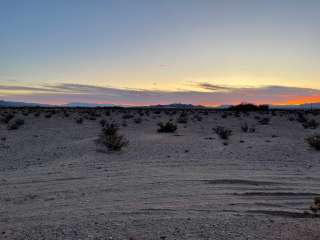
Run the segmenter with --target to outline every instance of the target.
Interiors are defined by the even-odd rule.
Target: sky
[[[106,103],[129,105],[146,105],[176,103],[187,103],[213,106],[246,102],[274,104],[300,104],[320,101],[320,1],[315,0],[136,0],[0,0],[0,99],[6,100],[58,104],[73,102]]]

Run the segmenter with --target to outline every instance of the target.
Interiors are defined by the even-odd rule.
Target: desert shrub
[[[303,127],[306,129],[316,129],[319,125],[319,124],[316,120],[312,119],[310,120],[305,121],[307,122],[302,123]]]
[[[254,126],[250,126],[246,123],[248,122],[246,122],[241,125],[241,129],[242,131],[247,133],[247,132],[251,133],[255,132],[255,127]]]
[[[134,115],[130,114],[125,114],[122,116],[122,120],[123,118],[124,120],[134,118]]]
[[[182,114],[178,117],[177,122],[181,124],[186,124],[188,121],[188,115],[185,113],[180,113]]]
[[[138,124],[142,123],[142,119],[140,118],[135,118],[134,121],[137,125]]]
[[[100,122],[99,122],[102,127],[104,127],[106,125],[107,121],[105,119],[101,119]]]
[[[120,135],[119,136],[118,130],[119,130],[118,126],[112,123],[112,124],[107,123],[102,129],[101,133],[98,138],[97,143],[104,146],[110,151],[120,151],[121,149],[129,144],[129,142],[124,136]]]
[[[233,106],[232,105],[229,109],[231,110],[247,112],[248,111],[265,111],[269,110],[269,106],[267,105],[257,105],[249,103],[241,103],[241,104]]]
[[[301,123],[304,123],[308,121],[307,117],[303,114],[305,113],[299,112],[297,114],[297,121]]]
[[[9,124],[8,126],[8,130],[17,130],[20,126],[24,125],[25,121],[22,119],[16,119],[14,122]]]
[[[311,137],[309,137],[305,140],[309,143],[310,146],[316,150],[320,151],[320,135],[315,135]]]
[[[128,125],[126,121],[124,120],[122,123],[122,125],[123,127],[127,127]]]
[[[246,122],[241,125],[241,130],[244,132],[248,132],[249,128],[248,124]]]
[[[52,114],[48,113],[45,115],[45,118],[51,118],[52,116]]]
[[[36,112],[34,115],[34,117],[39,117],[40,116],[40,112]]]
[[[293,120],[294,122],[295,118],[291,116],[291,117],[288,118],[288,120],[292,122]]]
[[[318,213],[319,210],[320,212],[320,197],[315,197],[313,203],[310,207],[310,211],[311,210],[313,214],[317,215]]]
[[[202,119],[202,116],[198,115],[196,115],[195,114],[194,119],[198,121],[202,121],[203,117]]]
[[[77,125],[78,124],[82,124],[83,122],[83,118],[79,118],[77,119],[76,120]]]
[[[161,133],[172,133],[176,131],[177,129],[177,125],[174,124],[170,122],[168,122],[164,124],[162,122],[158,124],[159,128],[157,131]]]
[[[219,126],[215,128],[213,128],[213,129],[216,134],[220,136],[219,137],[224,140],[230,139],[228,138],[231,136],[232,132],[232,130],[224,128],[226,127]]]
[[[7,114],[5,115],[4,115],[1,121],[6,124],[9,123],[10,120],[14,118],[14,115],[12,114]]]
[[[261,119],[258,121],[261,125],[268,125],[270,122],[270,118],[265,117]]]
[[[228,114],[224,113],[224,115],[223,113],[221,117],[224,119],[226,119],[228,116]]]

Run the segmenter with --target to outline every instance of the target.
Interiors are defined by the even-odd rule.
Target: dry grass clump
[[[107,121],[105,119],[101,119],[100,122],[99,122],[102,127],[104,127],[106,125]]]
[[[25,121],[22,119],[16,119],[14,122],[9,124],[8,126],[8,130],[15,130],[19,129],[20,126],[24,125]]]
[[[318,211],[320,211],[320,197],[315,197],[314,200],[313,204],[310,206],[310,209],[315,216],[318,216]]]
[[[118,131],[119,129],[117,125],[112,123],[112,124],[106,123],[99,136],[99,137],[96,142],[101,145],[105,147],[110,151],[120,151],[121,149],[129,144],[129,142],[124,136],[120,135],[119,135]]]
[[[83,118],[79,118],[77,119],[76,120],[77,125],[78,124],[82,124],[83,122]]]
[[[184,113],[180,113],[182,114],[178,117],[177,122],[181,124],[187,124],[188,122],[188,117],[187,113],[183,112]]]
[[[316,150],[320,151],[320,135],[315,135],[311,137],[309,137],[305,140],[309,143],[310,146]]]
[[[319,125],[319,124],[316,120],[312,119],[310,120],[308,120],[302,123],[303,127],[306,129],[316,129]]]
[[[6,123],[4,124],[8,124],[9,123],[11,119],[13,119],[15,115],[10,113],[6,114],[2,117],[1,122]]]
[[[263,118],[258,121],[261,125],[268,125],[270,122],[270,118],[266,117]]]
[[[136,124],[141,124],[142,122],[142,118],[135,118],[134,121]]]
[[[129,113],[125,114],[122,116],[122,119],[126,120],[129,119],[134,118],[134,115],[133,115]]]
[[[172,133],[176,131],[177,129],[177,125],[174,124],[170,122],[165,123],[165,124],[161,122],[161,123],[158,124],[159,128],[157,131],[161,133]]]
[[[243,123],[241,126],[241,130],[246,133],[250,132],[248,133],[254,133],[256,130],[254,126],[249,126],[247,123],[248,122]]]
[[[228,140],[232,133],[232,130],[226,128],[221,126],[217,126],[219,127],[213,128],[213,129],[216,134],[222,139],[224,140]]]

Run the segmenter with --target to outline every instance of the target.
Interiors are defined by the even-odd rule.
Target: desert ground
[[[305,139],[319,133],[316,124],[303,125],[312,119],[320,123],[320,112],[275,111],[242,113],[230,111],[202,110],[90,109],[0,109],[1,122],[0,127],[0,239],[128,239],[132,240],[149,239],[253,239],[320,240],[320,218],[309,210],[314,198],[320,195],[320,152],[310,146]],[[119,126],[119,133],[130,142],[119,151],[109,151],[96,141],[104,124],[113,122]],[[158,123],[170,121],[179,127],[173,133],[158,133]],[[214,130],[218,125],[232,131],[228,139],[221,139]],[[22,120],[16,127],[11,125],[18,119]],[[245,122],[250,129],[246,132],[243,128]]]

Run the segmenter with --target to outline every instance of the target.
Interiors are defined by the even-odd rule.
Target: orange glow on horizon
[[[320,96],[318,95],[316,95],[311,96],[302,96],[296,99],[293,99],[288,101],[284,103],[279,103],[279,105],[287,104],[290,105],[295,105],[311,103],[319,103],[320,101]]]

